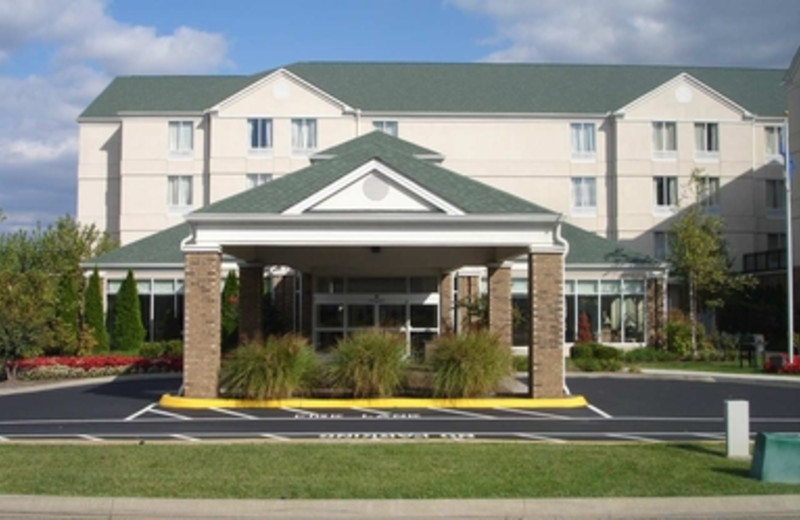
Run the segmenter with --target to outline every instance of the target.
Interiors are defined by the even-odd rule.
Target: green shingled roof
[[[765,116],[783,116],[786,106],[786,96],[781,82],[786,71],[779,69],[761,69],[665,66],[517,64],[473,63],[465,64],[413,63],[300,62],[284,68],[352,107],[367,111],[404,112],[601,114],[617,110],[683,72],[690,74],[754,114]],[[212,106],[272,71],[247,76],[172,76],[120,77],[114,80],[80,117],[114,117],[121,111],[201,111]]]
[[[376,131],[324,151],[320,155],[332,157],[273,181],[199,209],[194,213],[279,213],[304,199],[372,159],[377,159],[452,204],[471,214],[553,214],[552,211],[415,157],[416,152],[435,153],[394,137]],[[147,237],[90,261],[87,265],[118,265],[122,268],[145,264],[182,264],[183,260],[180,244],[190,233],[189,225],[184,223]],[[655,263],[652,259],[623,247],[619,244],[566,223],[562,227],[563,235],[570,245],[566,264],[605,264],[650,265]]]
[[[280,213],[296,204],[373,159],[378,160],[444,200],[470,214],[534,213],[553,214],[549,210],[503,191],[491,187],[416,157],[412,154],[425,149],[378,131],[375,131],[319,153],[324,156],[333,155],[330,159],[316,162],[312,165],[271,182],[204,207],[194,212],[202,214],[213,213]]]

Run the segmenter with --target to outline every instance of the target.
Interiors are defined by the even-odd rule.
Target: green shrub
[[[580,358],[572,360],[572,365],[580,371],[589,372],[614,372],[619,371],[622,367],[622,363],[620,359],[608,358],[604,359],[600,358]]]
[[[141,310],[135,281],[132,271],[128,270],[126,278],[121,285],[115,300],[115,313],[111,339],[112,347],[116,350],[139,351],[144,341],[146,332],[141,319]]]
[[[593,342],[594,343],[581,343],[573,345],[570,350],[570,357],[573,359],[590,359],[613,360],[620,360],[622,357],[622,352],[617,348]]]
[[[593,358],[593,353],[592,344],[588,343],[575,343],[570,349],[570,359],[588,359]]]
[[[97,267],[95,267],[91,276],[89,279],[84,296],[84,319],[85,323],[95,339],[94,353],[103,353],[109,351],[109,335],[105,325],[102,296],[101,283]]]
[[[250,399],[290,398],[296,391],[307,387],[309,374],[313,372],[317,360],[306,340],[301,336],[289,334],[282,336],[270,336],[262,343],[252,343],[241,346],[233,350],[223,359],[220,377],[220,386],[223,393],[235,397]]]
[[[432,364],[434,371],[434,393],[438,396],[453,398],[460,397],[472,397],[488,395],[502,379],[511,374],[511,351],[507,345],[503,345],[497,335],[484,329],[480,330],[471,330],[461,334],[442,336],[437,339],[432,358]]]
[[[675,361],[680,359],[680,356],[674,353],[649,347],[641,347],[625,352],[622,359],[627,363],[647,363],[667,361]]]
[[[521,356],[512,356],[512,364],[514,372],[527,372],[530,367],[529,363],[529,359],[527,355]]]
[[[339,341],[332,351],[331,376],[334,384],[352,390],[354,397],[381,397],[390,396],[402,383],[406,367],[405,352],[405,340],[403,336],[378,329],[372,329],[353,333]]]
[[[164,344],[162,354],[166,356],[183,356],[183,344],[182,340],[169,340],[162,343]]]
[[[239,292],[239,285],[237,276],[234,271],[230,271],[225,280],[221,298],[221,346],[223,353],[233,348],[238,344],[239,338],[239,308],[238,304]]]
[[[139,351],[139,355],[145,358],[153,358],[160,357],[163,353],[163,344],[160,342],[147,342],[142,345]]]

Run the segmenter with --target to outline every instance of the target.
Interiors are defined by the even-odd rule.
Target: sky
[[[59,216],[76,214],[78,115],[117,75],[152,74],[250,74],[299,61],[380,61],[653,64],[787,68],[800,43],[800,0],[227,0],[0,0],[0,208],[7,218],[0,226],[0,233],[54,222]]]

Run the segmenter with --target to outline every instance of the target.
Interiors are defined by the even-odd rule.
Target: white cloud
[[[29,46],[40,46],[50,53],[50,61],[26,77],[0,75],[0,204],[8,218],[0,230],[31,222],[30,214],[40,213],[43,223],[66,213],[74,213],[77,152],[77,116],[115,75],[159,73],[208,73],[227,65],[228,42],[223,35],[183,26],[164,34],[158,33],[154,27],[128,24],[111,18],[105,0],[0,0],[0,63],[8,63],[15,53]]]
[[[703,0],[480,0],[448,0],[455,7],[492,19],[496,33],[486,40],[497,49],[484,57],[489,61],[530,61],[576,63],[633,63],[786,67],[797,46],[796,22],[800,17],[800,3],[795,0]]]

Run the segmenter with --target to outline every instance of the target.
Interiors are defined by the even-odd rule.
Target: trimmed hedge
[[[612,372],[619,371],[622,367],[622,361],[623,353],[619,349],[598,343],[583,343],[575,344],[570,350],[570,356],[573,366],[581,371],[590,372],[605,371]]]

